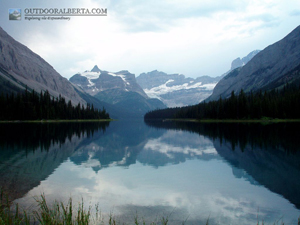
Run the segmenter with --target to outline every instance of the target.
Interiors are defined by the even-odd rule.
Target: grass
[[[35,199],[37,204],[37,210],[35,210],[28,212],[25,210],[20,210],[18,204],[13,204],[3,193],[1,190],[0,205],[0,225],[17,225],[21,224],[28,225],[36,224],[49,225],[76,225],[101,224],[101,221],[99,224],[99,211],[96,212],[96,217],[91,219],[91,206],[86,211],[85,209],[83,201],[75,208],[71,198],[69,200],[67,204],[60,202],[56,201],[50,206],[46,200],[45,195],[41,195],[40,197]]]
[[[0,225],[17,225],[21,224],[28,225],[36,224],[47,225],[86,225],[93,224],[106,225],[104,224],[113,225],[125,225],[125,223],[120,222],[116,220],[115,216],[111,213],[109,214],[107,222],[105,222],[104,218],[101,214],[98,205],[95,205],[96,212],[92,215],[92,208],[90,205],[86,211],[84,206],[83,199],[75,208],[73,203],[71,197],[66,205],[61,202],[56,201],[50,206],[46,200],[45,195],[41,195],[39,198],[35,198],[37,205],[37,209],[29,212],[25,210],[20,210],[18,205],[11,202],[6,195],[4,195],[2,189],[0,195]],[[168,225],[169,221],[169,215],[161,218],[159,222],[151,222],[150,225]],[[133,220],[130,224],[139,225],[146,225],[144,218],[139,218],[137,213]],[[276,225],[284,225],[284,222],[279,223],[278,221],[273,224]],[[260,223],[258,220],[256,225],[264,225],[263,221]],[[205,224],[209,225],[209,217]],[[183,225],[187,222],[187,218],[186,220],[182,222]],[[300,216],[298,220],[298,225],[300,225]]]

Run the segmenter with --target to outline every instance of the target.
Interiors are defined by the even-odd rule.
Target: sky
[[[157,70],[170,74],[177,73],[194,78],[205,75],[214,77],[219,76],[228,71],[234,59],[245,56],[252,51],[257,49],[261,50],[283,38],[300,24],[300,0],[250,0],[187,0],[183,1],[173,0],[75,0],[71,1],[61,0],[42,1],[38,0],[27,1],[19,0],[0,0],[0,26],[15,39],[25,45],[43,58],[50,64],[64,77],[69,78],[78,72],[91,70],[95,64],[102,70],[113,72],[127,70],[137,77],[142,73]],[[74,16],[67,20],[24,20],[24,10],[33,8],[51,9],[78,8],[92,9],[96,8],[107,9],[107,16]],[[21,8],[22,18],[18,21],[9,20],[8,12],[12,8]]]

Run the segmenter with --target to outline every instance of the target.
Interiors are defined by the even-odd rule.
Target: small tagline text
[[[68,21],[72,18],[71,17],[59,16],[25,16],[25,20],[32,21],[38,21],[53,20],[51,21],[56,20],[61,20]]]

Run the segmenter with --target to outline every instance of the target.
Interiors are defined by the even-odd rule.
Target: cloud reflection
[[[110,160],[107,169],[95,171],[94,166],[102,166],[101,157],[94,158],[99,152],[106,153],[105,142],[93,141],[82,147],[71,157],[63,163],[45,180],[37,187],[33,189],[23,198],[17,201],[23,204],[32,205],[35,200],[31,197],[44,193],[51,200],[55,199],[66,201],[71,196],[75,202],[84,199],[87,205],[93,205],[98,203],[102,213],[105,217],[111,212],[122,221],[133,221],[136,213],[147,221],[159,220],[163,216],[170,216],[170,224],[178,224],[187,219],[186,224],[205,224],[208,217],[211,224],[255,224],[258,216],[267,223],[272,223],[284,215],[284,222],[290,222],[290,218],[298,218],[299,210],[295,209],[287,200],[264,187],[255,185],[249,182],[241,169],[235,168],[235,175],[231,165],[222,160],[216,151],[211,140],[197,134],[180,131],[168,130],[158,137],[151,137],[146,141],[142,141],[143,144],[118,146],[122,151],[115,160]],[[133,152],[132,148],[137,151],[135,162],[124,167],[116,166],[123,162]],[[83,156],[79,161],[74,160],[74,155]],[[157,163],[158,160],[167,159],[161,164]],[[176,162],[177,157],[181,163]],[[209,155],[208,161],[205,156]],[[237,176],[240,172],[241,176]]]

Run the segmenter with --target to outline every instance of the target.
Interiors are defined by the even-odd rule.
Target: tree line
[[[267,92],[267,91],[250,92],[248,95],[242,89],[237,95],[232,90],[230,98],[224,99],[220,97],[218,101],[203,102],[196,105],[184,107],[171,108],[152,111],[147,113],[144,118],[147,119],[168,119],[166,118],[175,119],[187,118],[196,119],[260,119],[264,117],[283,119],[300,119],[300,86],[296,85],[290,85],[286,84],[280,91],[278,89]]]
[[[14,93],[4,95],[3,91],[0,97],[0,120],[61,120],[68,119],[66,120],[81,119],[110,119],[109,115],[104,108],[100,110],[94,108],[93,104],[91,105],[88,103],[86,107],[78,102],[77,106],[73,106],[70,99],[67,103],[65,99],[60,94],[58,98],[54,98],[47,90],[45,92],[41,91],[39,94],[33,90],[30,93],[26,88],[25,92],[16,94]]]

